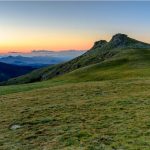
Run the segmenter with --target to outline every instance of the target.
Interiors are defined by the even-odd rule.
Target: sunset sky
[[[72,49],[83,50],[88,49],[92,46],[95,41],[102,39],[110,40],[112,35],[118,33],[124,33],[129,35],[130,37],[150,43],[150,2],[78,2],[45,2],[31,2],[28,1],[24,2],[0,2],[0,53],[4,53],[12,51],[21,52],[28,52],[32,50],[67,50]]]

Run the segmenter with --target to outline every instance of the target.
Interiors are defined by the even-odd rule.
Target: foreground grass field
[[[150,148],[150,77],[143,77],[145,78],[122,79],[103,81],[79,83],[62,84],[55,85],[49,81],[33,84],[22,85],[22,89],[20,89],[21,85],[17,86],[13,86],[3,87],[0,88],[1,92],[0,101],[0,149],[5,150],[58,150],[62,149],[65,150],[121,150],[119,149],[128,150],[149,150]]]

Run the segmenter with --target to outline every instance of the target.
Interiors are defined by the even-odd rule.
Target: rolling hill
[[[3,81],[8,80],[8,79],[23,75],[32,71],[33,69],[34,71],[34,68],[26,66],[22,66],[12,65],[0,62],[0,82]]]
[[[150,44],[145,43],[128,37],[127,35],[123,34],[115,34],[109,42],[102,40],[95,42],[94,46],[88,51],[84,54],[72,60],[65,63],[43,68],[36,70],[26,75],[14,79],[10,79],[8,82],[0,83],[3,84],[18,84],[35,82],[39,81],[46,80],[68,73],[77,69],[81,68],[95,64],[99,63],[100,66],[105,66],[105,61],[106,63],[106,67],[108,62],[113,60],[113,64],[116,60],[116,64],[118,61],[118,64],[123,63],[127,63],[130,67],[130,62],[132,63],[133,62],[138,63],[138,59],[144,59],[146,57],[149,61]],[[133,55],[134,57],[129,57]]]

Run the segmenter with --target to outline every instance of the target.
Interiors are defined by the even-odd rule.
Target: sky
[[[114,34],[118,33],[122,33],[126,34],[131,37],[142,41],[150,43],[150,2],[114,2],[104,1],[106,2],[98,1],[93,2],[85,1],[68,2],[58,1],[53,2],[51,1],[26,1],[22,2],[16,1],[17,2],[0,1],[0,53],[5,53],[14,51],[17,52],[29,52],[33,50],[52,50],[56,51],[61,50],[68,50],[72,49],[81,50],[85,50],[90,49],[95,41],[103,39],[109,41]]]

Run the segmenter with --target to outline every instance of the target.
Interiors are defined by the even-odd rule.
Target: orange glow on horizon
[[[11,28],[8,24],[8,26],[2,26],[0,29],[0,53],[17,52],[29,53],[33,50],[51,50],[55,51],[66,50],[86,50],[90,49],[93,45],[95,41],[102,39],[108,39],[111,37],[108,35],[100,35],[97,33],[93,33],[93,31],[85,32],[87,31],[81,30],[75,30],[77,29],[71,30],[67,29],[55,28],[37,28],[23,27],[11,26]]]
[[[66,49],[88,49],[86,48],[90,47],[90,42],[88,42],[92,40],[83,37],[87,35],[81,34],[83,35],[79,35],[68,31],[64,31],[56,29],[45,29],[27,28],[21,28],[13,27],[13,29],[12,29],[8,26],[0,28],[0,53],[7,53],[11,51],[20,52],[29,52],[33,50],[54,50],[56,51]]]
[[[75,33],[75,31],[70,32],[66,31],[60,31],[56,30],[47,32],[42,30],[43,31],[31,30],[33,31],[28,30],[24,30],[20,29],[20,30],[17,29],[12,31],[6,30],[0,30],[1,33],[0,38],[0,54],[2,54],[10,52],[16,52],[29,53],[34,50],[50,50],[54,51],[69,50],[89,50],[93,45],[95,41],[101,40],[105,40],[109,41],[111,39],[112,35],[108,34],[99,35],[99,34],[86,33],[78,34],[80,33]],[[150,43],[149,39],[146,37],[142,37],[138,36],[138,38],[134,37],[134,38],[147,43]],[[15,33],[19,33],[20,34],[15,34]]]
[[[65,44],[61,43],[60,45],[55,44],[55,43],[51,46],[44,44],[42,44],[46,46],[44,46],[36,44],[35,45],[37,46],[28,45],[10,46],[1,46],[0,44],[0,54],[5,53],[14,52],[29,53],[34,50],[48,50],[52,51],[50,50],[54,51],[69,50],[87,50],[91,48],[93,44],[92,42],[88,44],[83,45],[85,44],[83,43],[78,44],[80,45],[73,44],[75,43],[71,44],[71,43],[67,45],[64,43]]]

